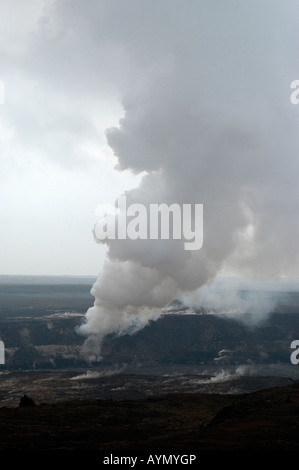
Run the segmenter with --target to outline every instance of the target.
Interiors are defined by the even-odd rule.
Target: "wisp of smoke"
[[[227,318],[234,319],[250,327],[258,326],[267,320],[269,316],[274,310],[277,304],[277,299],[275,295],[275,291],[263,290],[249,290],[248,288],[240,290],[238,287],[238,282],[234,280],[227,282],[221,288],[221,280],[218,279],[210,285],[204,285],[196,291],[191,293],[178,295],[178,298],[184,305],[189,307],[193,310],[210,314],[220,315]]]
[[[70,380],[78,381],[79,380],[87,380],[110,376],[119,374],[125,370],[125,366],[117,369],[106,370],[104,371],[99,371],[87,370],[87,372],[70,378]]]
[[[182,240],[106,239],[107,260],[99,277],[91,291],[95,300],[78,332],[86,336],[85,353],[93,360],[100,358],[103,341],[107,334],[133,333],[161,315],[162,308],[179,295],[195,292],[225,269],[243,276],[274,277],[295,275],[298,264],[298,228],[299,188],[298,131],[294,107],[290,102],[289,84],[294,79],[293,72],[296,58],[294,11],[277,2],[262,1],[242,2],[181,2],[166,0],[142,9],[143,2],[130,2],[122,13],[121,23],[127,26],[117,30],[112,27],[110,41],[124,49],[130,60],[131,78],[136,74],[136,80],[127,84],[123,94],[124,115],[118,126],[107,130],[107,140],[118,160],[117,169],[143,174],[140,186],[125,192],[128,204],[138,203],[148,207],[151,203],[204,204],[204,240],[201,250],[185,251]],[[239,313],[249,308],[254,322],[259,314],[254,299],[207,297],[207,291],[201,289],[202,303],[209,303],[222,309],[236,309]],[[115,2],[110,3],[111,19],[119,14]],[[131,33],[136,24],[140,35],[135,43]]]
[[[211,377],[207,379],[199,379],[197,383],[201,384],[220,383],[237,378],[244,375],[248,375],[252,372],[245,366],[238,366],[235,370],[231,371],[227,370],[219,370],[216,374]]]

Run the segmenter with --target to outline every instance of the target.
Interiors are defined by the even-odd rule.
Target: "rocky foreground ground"
[[[132,400],[80,400],[30,406],[0,407],[0,451],[10,450],[49,451],[61,450],[82,451],[135,452],[139,451],[188,452],[228,450],[240,450],[295,451],[299,450],[299,383],[235,395],[229,394],[178,393]]]

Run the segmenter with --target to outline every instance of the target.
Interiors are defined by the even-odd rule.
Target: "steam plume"
[[[147,207],[152,203],[204,204],[204,242],[201,250],[190,252],[183,249],[181,240],[107,240],[107,261],[100,276],[91,291],[96,301],[86,314],[86,321],[79,330],[87,336],[86,350],[93,359],[100,356],[103,338],[110,333],[122,334],[142,328],[151,319],[159,316],[163,307],[181,293],[189,293],[212,281],[217,274],[226,270],[237,274],[272,278],[295,275],[298,264],[298,247],[299,171],[297,126],[294,107],[290,102],[290,83],[294,78],[295,49],[292,18],[295,14],[278,2],[231,2],[158,2],[153,7],[157,26],[154,32],[146,23],[153,20],[134,2],[134,17],[140,36],[138,43],[132,43],[132,36],[121,28],[114,39],[122,44],[130,58],[133,70],[138,70],[138,84],[127,85],[123,100],[124,115],[118,127],[107,129],[107,140],[118,159],[118,169],[144,173],[140,186],[126,192],[128,204],[141,203]],[[129,11],[124,19],[130,23]]]

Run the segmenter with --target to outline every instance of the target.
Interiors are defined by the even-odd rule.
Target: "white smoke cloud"
[[[298,213],[299,205],[298,164],[298,124],[294,107],[290,102],[290,85],[296,70],[295,15],[298,9],[296,2],[290,2],[287,9],[279,2],[241,2],[233,0],[226,2],[185,2],[165,0],[154,5],[150,2],[121,2],[122,20],[115,8],[121,4],[116,1],[111,2],[109,12],[111,33],[105,32],[113,44],[121,46],[131,64],[130,79],[136,72],[136,80],[122,82],[124,115],[118,126],[107,130],[107,140],[118,160],[118,169],[144,174],[139,187],[126,192],[127,202],[148,205],[152,203],[202,203],[204,207],[204,242],[201,250],[190,252],[183,250],[181,240],[107,240],[107,261],[99,278],[91,290],[96,302],[88,311],[80,332],[87,336],[86,350],[93,359],[100,356],[102,341],[107,334],[135,331],[160,315],[163,307],[181,293],[194,291],[209,282],[223,269],[230,269],[237,274],[272,278],[298,275]],[[237,309],[243,308],[238,298]],[[117,15],[112,19],[111,12]]]
[[[195,311],[203,311],[207,314],[213,314],[236,320],[250,327],[258,326],[265,322],[273,311],[277,303],[277,299],[275,296],[275,291],[253,290],[249,290],[247,285],[245,290],[238,290],[238,281],[232,280],[229,286],[217,288],[217,282],[210,285],[205,285],[196,291],[189,293],[185,293],[179,296],[184,305],[189,307]]]
[[[219,370],[216,374],[211,377],[207,379],[200,379],[196,382],[199,384],[206,384],[221,383],[230,380],[235,379],[244,375],[252,375],[253,371],[247,366],[238,366],[235,370],[229,371],[231,370],[222,370],[224,369]]]

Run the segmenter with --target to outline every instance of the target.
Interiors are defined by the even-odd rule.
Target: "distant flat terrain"
[[[298,339],[299,329],[299,293],[295,291],[276,292],[273,310],[256,326],[243,323],[241,314],[239,319],[228,318],[222,314],[215,314],[204,310],[192,311],[179,302],[175,302],[168,306],[159,319],[150,323],[144,328],[133,335],[116,336],[112,334],[106,337],[103,344],[101,365],[112,369],[116,366],[128,370],[147,374],[150,369],[163,370],[163,374],[172,373],[181,369],[184,375],[188,369],[191,374],[199,368],[218,369],[245,367],[250,375],[255,374],[254,367],[260,370],[272,368],[272,372],[261,372],[265,375],[280,375],[295,378],[299,375],[296,368],[290,361],[290,346],[292,341]],[[90,278],[72,280],[63,277],[53,284],[48,284],[50,278],[32,280],[28,279],[24,284],[18,284],[19,278],[0,283],[0,339],[5,343],[5,365],[0,365],[0,371],[19,370],[54,370],[85,369],[90,366],[83,352],[84,338],[77,333],[77,328],[84,320],[84,316],[89,307],[93,305],[94,299],[90,292],[92,285]],[[261,300],[261,309],[266,298],[275,294],[261,291],[254,293],[258,315],[259,299]],[[252,292],[242,291],[239,296],[252,296]]]
[[[60,284],[0,284],[0,311],[6,308],[14,309],[23,308],[34,308],[38,307],[43,308],[47,307],[68,308],[89,308],[93,303],[94,299],[90,293],[91,285],[89,284],[70,284],[72,283]]]
[[[276,375],[259,375],[253,376],[239,375],[233,371],[228,371],[216,374],[174,373],[169,375],[155,374],[141,370],[137,373],[97,370],[81,370],[61,370],[13,371],[0,373],[0,407],[17,407],[24,393],[30,396],[37,403],[57,403],[72,400],[100,399],[111,400],[136,399],[166,395],[172,393],[216,393],[238,395],[242,393],[255,391],[277,386],[289,385],[296,382],[292,378]]]

